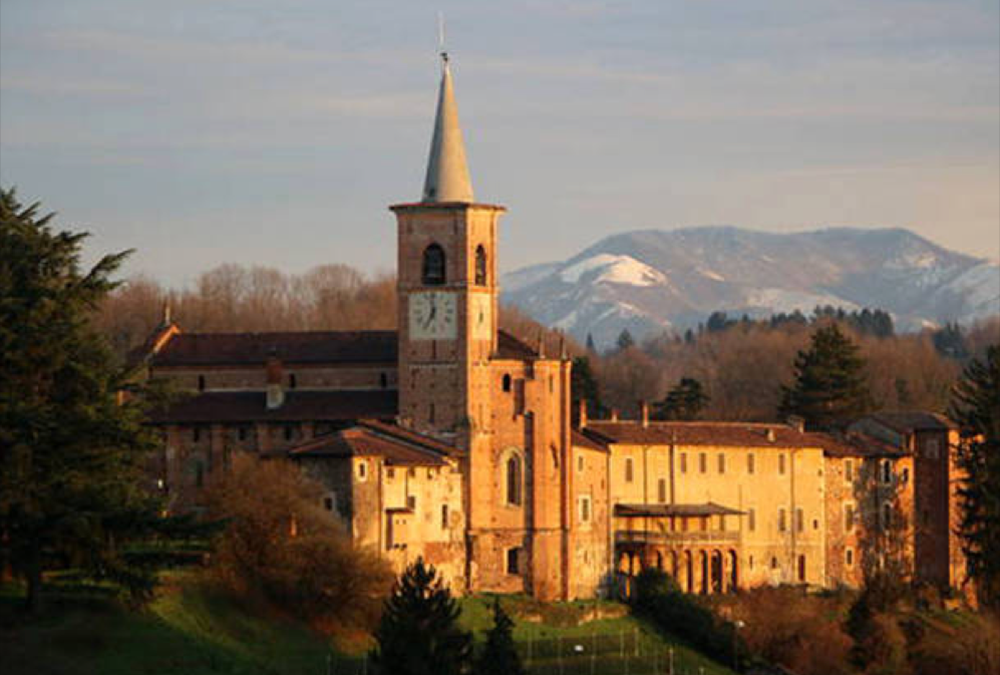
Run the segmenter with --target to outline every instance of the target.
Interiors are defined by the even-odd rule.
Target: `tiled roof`
[[[153,366],[199,366],[264,364],[272,353],[284,362],[292,364],[361,363],[395,363],[397,359],[397,333],[393,331],[306,331],[300,332],[236,333],[181,333],[173,336],[151,360]]]
[[[654,517],[679,516],[742,515],[744,512],[710,502],[700,504],[616,504],[614,510],[614,517]]]
[[[386,459],[387,464],[405,466],[447,466],[446,456],[455,453],[454,449],[426,437],[410,432],[399,434],[400,428],[381,423],[374,425],[366,420],[353,427],[311,439],[288,449],[288,455],[294,458],[348,457],[353,456],[379,456]]]
[[[905,455],[906,451],[867,434],[851,432],[846,435],[835,435],[817,433],[809,434],[823,450],[825,455],[833,457],[897,457]]]
[[[206,392],[180,400],[165,411],[154,412],[151,416],[152,423],[218,423],[282,421],[343,421],[364,418],[392,418],[398,413],[397,392],[392,390],[348,391],[316,391],[295,390],[286,392],[283,405],[275,409],[268,409],[266,405],[266,393],[262,391],[234,391]]]
[[[923,430],[946,430],[958,428],[953,422],[943,415],[924,411],[901,411],[897,412],[881,412],[870,415],[871,418],[897,432],[906,433]]]
[[[607,446],[588,436],[584,433],[577,429],[573,429],[571,433],[571,441],[573,446],[583,447],[589,449],[604,452],[608,452]]]
[[[582,433],[600,443],[614,443],[644,445],[667,445],[671,444],[743,447],[820,447],[813,434],[801,432],[789,426],[777,423],[771,424],[731,422],[651,422],[645,427],[636,421],[624,421],[614,422],[599,420],[588,422]]]
[[[537,358],[538,354],[535,350],[514,336],[502,330],[498,331],[498,357],[501,359],[511,359],[520,360]]]
[[[168,367],[186,366],[190,367],[230,365],[234,366],[263,365],[272,353],[287,364],[395,364],[398,358],[397,331],[304,331],[300,332],[237,333],[180,333],[173,335],[161,349],[149,358],[153,366]],[[530,359],[538,357],[536,351],[506,331],[498,331],[498,357],[502,359]]]

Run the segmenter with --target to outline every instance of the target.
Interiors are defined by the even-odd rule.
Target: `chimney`
[[[284,402],[283,377],[283,366],[281,361],[277,356],[274,350],[271,350],[268,355],[266,363],[266,375],[267,379],[266,400],[266,406],[268,410],[280,408]]]
[[[776,439],[775,430],[769,427],[766,430],[766,437],[769,442],[773,443]]]
[[[543,329],[540,329],[538,335],[537,350],[538,356],[541,360],[545,358],[545,334]]]
[[[642,427],[644,428],[648,427],[649,421],[649,407],[647,401],[643,400],[639,400],[639,404],[640,418]]]
[[[580,429],[586,428],[587,424],[587,400],[581,398],[578,402],[578,425]]]
[[[797,431],[801,433],[805,431],[805,421],[803,417],[796,415],[791,415],[787,417],[787,424],[791,427]]]
[[[617,408],[612,408],[610,412],[610,421],[613,422],[618,422],[619,420],[619,413]]]

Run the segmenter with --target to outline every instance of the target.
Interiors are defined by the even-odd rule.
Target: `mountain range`
[[[965,324],[1000,312],[1000,264],[948,250],[906,229],[870,229],[836,228],[789,234],[766,233],[729,226],[706,226],[673,230],[639,230],[606,237],[567,260],[523,267],[502,276],[503,301],[514,305],[545,325],[564,330],[582,342],[591,334],[598,347],[610,346],[625,328],[637,339],[666,331],[682,332],[704,321],[714,310],[760,318],[797,309],[808,315],[818,304],[851,309],[878,308],[890,312],[899,332],[956,321]]]

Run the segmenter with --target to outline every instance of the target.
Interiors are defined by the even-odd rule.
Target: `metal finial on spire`
[[[448,63],[449,58],[447,50],[445,46],[445,25],[443,13],[439,11],[438,14],[438,27],[439,53],[444,64]]]

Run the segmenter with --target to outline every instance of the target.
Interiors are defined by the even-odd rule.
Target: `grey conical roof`
[[[474,202],[473,192],[454,94],[452,78],[446,57],[444,61],[435,123],[428,161],[423,197],[423,202],[459,202],[470,203]]]

